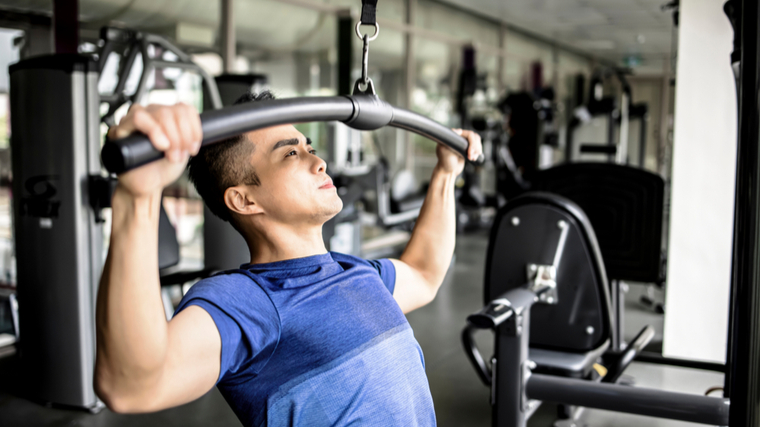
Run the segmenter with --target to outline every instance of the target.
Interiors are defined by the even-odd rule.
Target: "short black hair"
[[[228,188],[238,185],[260,185],[259,177],[248,161],[256,146],[248,140],[246,134],[240,134],[202,148],[197,155],[190,159],[188,165],[189,177],[197,191],[213,214],[225,221],[230,222],[232,218],[231,214],[224,201],[224,193]],[[234,105],[250,102],[275,99],[274,95],[269,90],[256,94],[249,91],[244,94],[235,101]]]

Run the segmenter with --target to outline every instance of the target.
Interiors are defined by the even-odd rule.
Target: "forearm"
[[[425,279],[433,295],[437,292],[449,267],[454,250],[456,230],[455,215],[456,208],[454,191],[456,175],[435,168],[426,197],[408,245],[399,259],[419,272]]]
[[[108,257],[102,274],[98,295],[96,318],[97,332],[96,384],[101,394],[124,396],[138,394],[156,382],[165,359],[168,340],[167,323],[162,305],[158,272],[158,223],[161,199],[160,193],[136,199],[118,188],[113,199],[113,225]]]

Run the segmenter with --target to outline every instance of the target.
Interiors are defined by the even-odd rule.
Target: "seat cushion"
[[[551,350],[536,348],[529,348],[529,359],[535,362],[537,365],[533,372],[537,373],[579,378],[583,378],[587,377],[594,364],[609,347],[609,340],[606,340],[602,345],[588,352],[582,353]]]

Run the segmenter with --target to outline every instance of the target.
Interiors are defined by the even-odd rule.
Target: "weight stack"
[[[87,57],[72,54],[41,56],[18,62],[10,67],[11,144],[13,176],[13,205],[19,312],[19,356],[27,389],[24,393],[31,398],[53,404],[94,409],[102,407],[93,390],[93,376],[95,353],[95,295],[103,262],[102,229],[88,203],[88,175],[100,174],[99,105],[97,65]]]

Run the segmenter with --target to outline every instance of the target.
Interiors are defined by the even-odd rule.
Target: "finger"
[[[107,138],[110,140],[118,140],[130,135],[134,130],[134,126],[125,124],[121,124],[114,126],[110,127],[107,134]]]
[[[140,104],[132,104],[129,109],[126,115],[122,117],[117,125],[110,128],[107,135],[109,139],[121,139],[126,137],[135,132],[135,128],[133,120],[136,112],[144,109]]]
[[[182,138],[176,118],[172,108],[163,106],[152,109],[152,114],[156,119],[160,125],[164,133],[170,142],[170,146],[167,151],[167,156],[170,161],[177,162],[181,161],[181,155],[184,148]]]
[[[458,128],[452,128],[452,132],[453,131],[458,134],[458,135],[463,136],[463,130]]]
[[[172,108],[180,135],[182,151],[192,152],[197,144],[197,143],[194,133],[195,133],[191,125],[191,113],[188,105],[183,104],[179,104]]]
[[[466,131],[463,131],[462,136],[466,138],[468,142],[467,154],[467,158],[471,160],[472,160],[473,153],[475,152],[476,148],[475,136],[473,135],[477,135],[476,133],[468,130],[464,130]]]
[[[203,133],[201,120],[198,111],[193,106],[188,106],[190,113],[190,121],[189,119],[190,126],[193,132],[193,140],[197,143],[192,153],[196,155],[201,146],[203,138]]]
[[[132,120],[135,130],[142,132],[147,136],[156,149],[165,152],[172,146],[159,123],[155,120],[151,114],[144,110],[138,110],[133,115]]]
[[[194,143],[193,147],[190,151],[191,154],[194,155],[199,151],[202,141],[203,137],[202,126],[199,114],[195,107],[188,105],[184,105],[187,112],[186,119],[187,119],[188,127],[192,133],[192,140]]]
[[[468,157],[471,161],[475,161],[482,153],[482,143],[480,135],[476,132],[470,132],[468,136],[469,145],[468,148]]]

